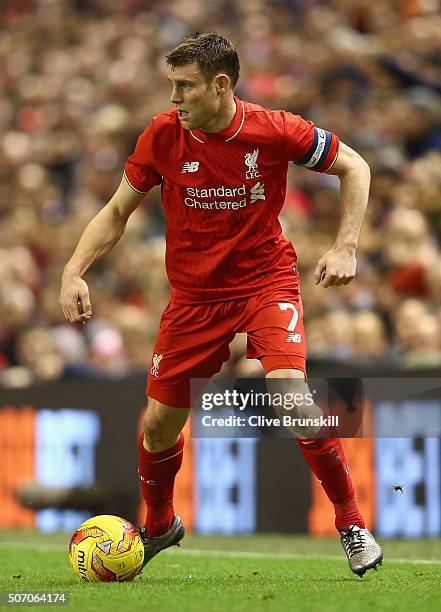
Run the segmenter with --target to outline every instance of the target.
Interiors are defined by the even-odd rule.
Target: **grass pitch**
[[[250,611],[330,611],[353,610],[358,612],[366,610],[432,611],[441,609],[441,540],[384,541],[385,562],[377,572],[371,570],[361,579],[350,572],[338,538],[320,539],[277,535],[261,535],[245,537],[204,537],[187,535],[180,548],[174,547],[156,556],[133,582],[86,584],[80,582],[72,575],[67,554],[68,534],[43,535],[32,532],[0,532],[0,590],[4,592],[63,591],[68,592],[69,602],[64,609],[88,611],[167,611],[172,610],[221,612]],[[7,605],[0,609],[23,609],[22,605]],[[39,605],[39,610],[49,610],[55,607]]]

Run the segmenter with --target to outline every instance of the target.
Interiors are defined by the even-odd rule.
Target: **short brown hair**
[[[166,55],[166,62],[173,69],[196,61],[207,82],[211,82],[218,72],[224,72],[231,78],[233,90],[238,80],[240,68],[239,60],[237,52],[233,44],[227,39],[213,32],[203,33],[197,33],[190,37],[186,37],[180,44]]]

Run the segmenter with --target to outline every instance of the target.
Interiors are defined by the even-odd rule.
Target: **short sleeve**
[[[154,186],[160,184],[162,178],[155,168],[154,159],[153,143],[154,139],[154,130],[153,123],[150,123],[148,127],[142,132],[137,141],[134,152],[129,157],[125,165],[124,172],[125,177],[131,187],[136,191],[142,193],[146,193]]]
[[[333,164],[338,154],[339,141],[336,135],[332,133],[317,127],[310,121],[304,119],[298,115],[294,115],[285,111],[285,136],[288,160],[292,161],[297,165],[305,167],[318,172],[326,172]]]

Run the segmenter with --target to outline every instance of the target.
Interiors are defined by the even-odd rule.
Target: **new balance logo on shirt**
[[[190,173],[197,172],[199,168],[199,162],[197,161],[192,161],[190,162],[188,161],[184,163],[181,173]]]

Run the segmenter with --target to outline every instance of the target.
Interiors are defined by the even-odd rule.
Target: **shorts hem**
[[[259,359],[266,374],[274,370],[281,369],[293,369],[302,371],[306,375],[306,357],[302,355],[267,355],[257,358]]]
[[[182,386],[176,387],[162,387],[158,385],[148,384],[146,390],[146,396],[160,402],[160,403],[173,408],[182,409],[187,409],[191,408],[190,395],[189,388],[187,391],[183,391]]]

